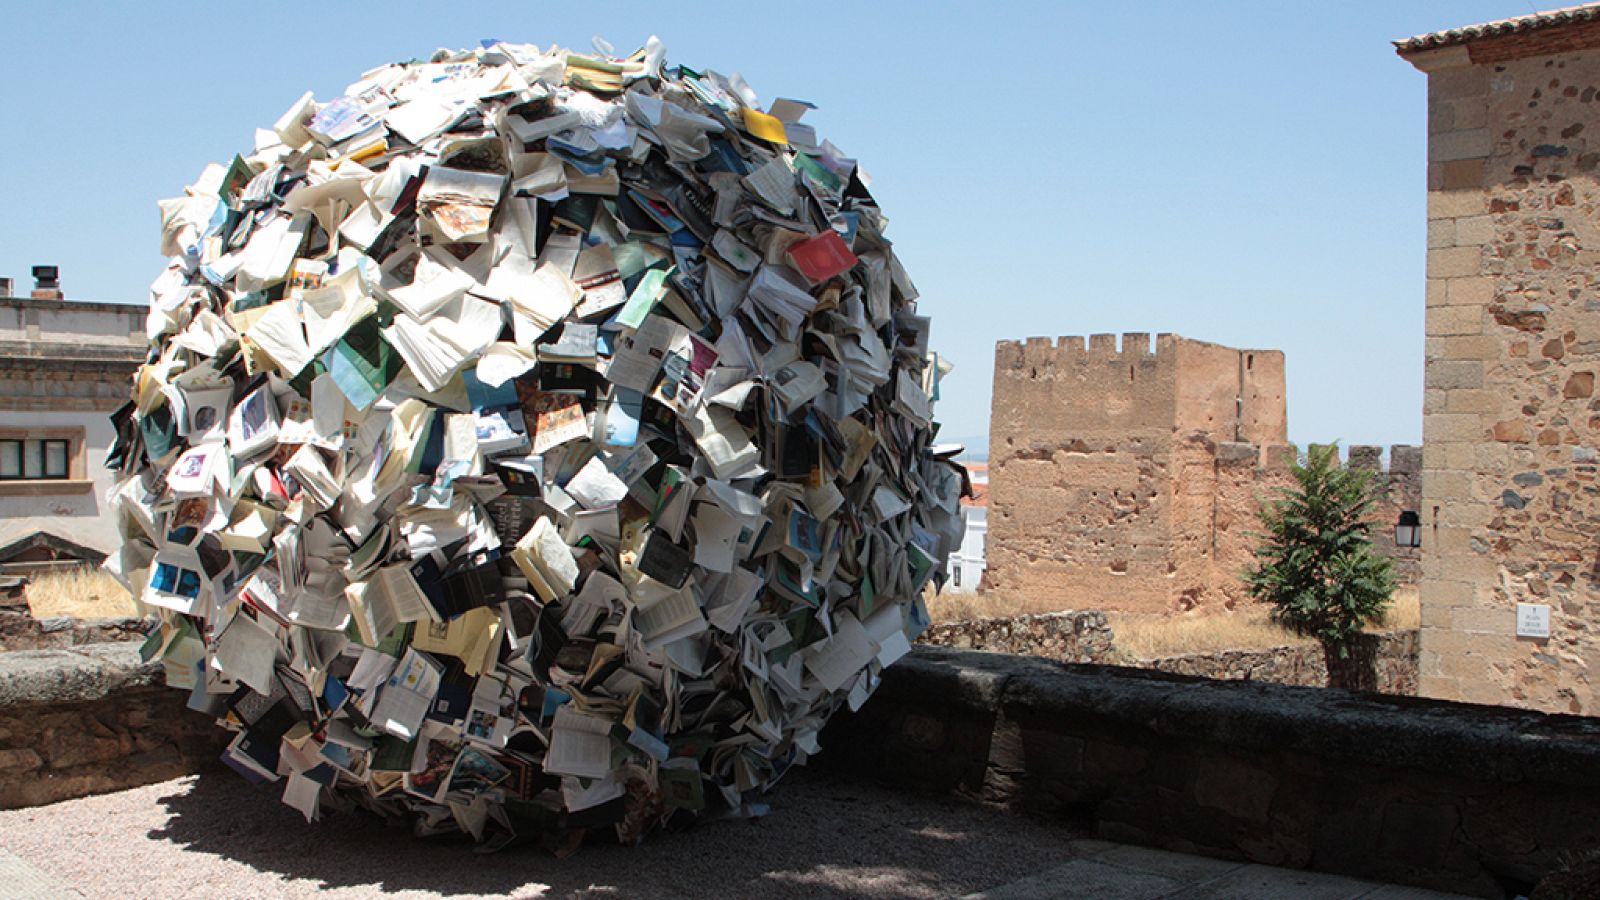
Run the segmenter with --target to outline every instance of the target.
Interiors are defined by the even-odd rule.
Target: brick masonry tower
[[[1168,335],[1158,336],[1152,353],[1149,334],[1103,335],[1081,336],[998,344],[991,420],[988,588],[1061,604],[1065,608],[1107,608],[1160,613],[1240,599],[1238,584],[1219,585],[1213,571],[1220,551],[1249,524],[1214,502],[1217,478],[1231,478],[1233,469],[1253,471],[1265,461],[1264,446],[1282,446],[1286,439],[1283,353],[1234,349]]]
[[[1294,449],[1286,440],[1285,358],[1281,351],[1238,349],[1162,334],[1151,349],[1149,334],[1112,335],[1030,340],[997,344],[990,442],[990,507],[986,588],[1072,609],[1112,609],[1152,613],[1170,613],[1249,602],[1240,575],[1251,563],[1260,499],[1287,482]],[[1400,508],[1416,509],[1421,454],[1413,447],[1395,447],[1388,473],[1380,473],[1384,500],[1376,514],[1378,548],[1396,558],[1402,580],[1415,580],[1415,551],[1393,551],[1391,526]],[[1349,464],[1378,469],[1382,447],[1351,447]]]

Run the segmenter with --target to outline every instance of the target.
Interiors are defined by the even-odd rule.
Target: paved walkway
[[[1138,900],[1167,898],[1309,898],[1313,900],[1437,900],[1449,895],[1309,873],[1188,856],[1080,838],[1071,832],[964,803],[830,780],[801,771],[774,791],[772,816],[756,821],[715,821],[675,834],[657,835],[641,847],[590,846],[565,861],[528,847],[479,856],[457,841],[414,841],[407,832],[357,815],[335,815],[309,827],[267,789],[256,789],[227,772],[31,809],[0,812],[0,898],[276,897],[562,898],[839,897],[894,898],[988,897],[997,900],[1050,897]]]
[[[1416,888],[1376,883],[1327,874],[1226,861],[1099,841],[1074,841],[1074,849],[1083,856],[1044,871],[968,897],[989,900],[1080,897],[1113,900],[1286,900],[1442,900],[1461,896]]]

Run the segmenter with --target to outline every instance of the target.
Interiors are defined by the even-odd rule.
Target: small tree
[[[1314,446],[1308,451],[1306,464],[1291,466],[1296,488],[1278,488],[1281,498],[1264,504],[1259,517],[1266,530],[1255,552],[1257,566],[1245,576],[1251,595],[1272,605],[1272,620],[1300,635],[1315,638],[1323,645],[1332,687],[1356,687],[1351,655],[1364,626],[1381,619],[1396,586],[1389,559],[1374,553],[1371,542],[1372,472],[1340,466],[1336,445]]]

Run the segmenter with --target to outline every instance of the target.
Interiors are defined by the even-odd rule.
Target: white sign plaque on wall
[[[1550,606],[1543,604],[1534,604],[1518,603],[1517,607],[1516,634],[1521,637],[1548,639],[1550,635]]]

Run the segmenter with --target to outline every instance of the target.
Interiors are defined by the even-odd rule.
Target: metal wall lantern
[[[1417,512],[1409,510],[1403,510],[1400,514],[1395,526],[1394,538],[1395,546],[1399,548],[1416,548],[1421,546],[1421,527],[1420,518]]]

